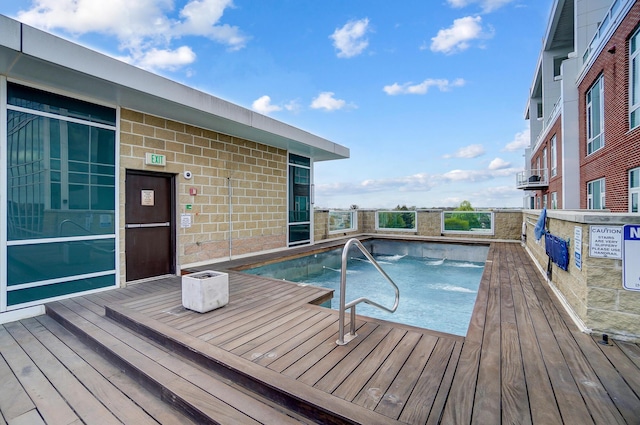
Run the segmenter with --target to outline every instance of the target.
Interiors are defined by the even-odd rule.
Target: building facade
[[[612,212],[639,213],[638,205],[640,170],[640,110],[640,72],[638,68],[638,31],[640,19],[640,5],[634,0],[556,0],[553,4],[550,18],[532,85],[526,116],[530,123],[531,146],[525,150],[525,171],[517,176],[517,187],[526,191],[523,203],[524,208],[593,209],[605,209]]]
[[[44,301],[121,286],[136,280],[180,273],[182,268],[255,253],[313,243],[313,163],[349,157],[348,148],[220,99],[131,66],[0,15],[0,278],[0,320],[5,321],[40,312]]]

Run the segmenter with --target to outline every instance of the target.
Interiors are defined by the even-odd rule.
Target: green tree
[[[465,200],[460,203],[460,205],[454,210],[461,211],[473,211],[475,210],[472,206],[470,202],[466,200]]]
[[[472,229],[481,227],[477,214],[469,213],[462,214],[455,214],[451,217],[457,219],[458,225],[461,225],[461,223],[466,222],[467,230],[470,228]],[[460,204],[454,211],[476,211],[468,200],[463,200]]]

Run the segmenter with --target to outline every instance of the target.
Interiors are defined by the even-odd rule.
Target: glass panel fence
[[[490,234],[494,234],[493,217],[493,212],[487,211],[444,211],[442,218],[443,227],[442,229],[443,233],[450,232],[461,233],[470,232],[468,233]]]
[[[376,230],[393,230],[416,231],[417,229],[416,211],[378,211],[376,215]]]

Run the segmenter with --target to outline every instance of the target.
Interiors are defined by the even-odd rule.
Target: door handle
[[[157,223],[144,223],[130,224],[126,224],[125,227],[126,229],[141,228],[163,227],[170,227],[170,222],[161,222]]]

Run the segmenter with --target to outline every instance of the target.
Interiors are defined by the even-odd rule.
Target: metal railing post
[[[339,345],[344,345],[358,336],[355,332],[356,328],[355,322],[356,312],[355,306],[362,302],[369,304],[391,313],[395,312],[399,303],[399,288],[375,260],[373,257],[358,239],[352,238],[344,245],[342,256],[340,291],[339,322],[339,339],[335,342]],[[355,245],[365,256],[378,271],[393,287],[395,291],[395,301],[392,308],[388,308],[364,297],[359,298],[346,304],[346,281],[347,271],[348,251],[351,245]],[[345,338],[344,329],[346,308],[350,308],[350,334]]]

